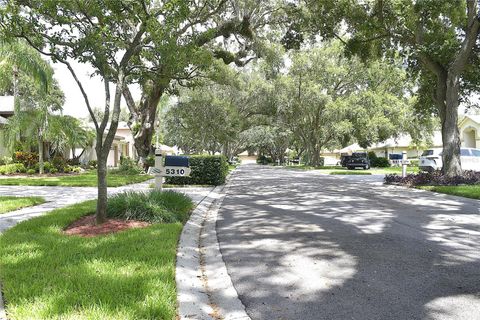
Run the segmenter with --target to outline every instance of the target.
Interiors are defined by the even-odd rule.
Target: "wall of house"
[[[117,131],[116,135],[119,136],[123,137],[124,139],[125,146],[120,150],[123,156],[127,156],[133,159],[135,159],[137,156],[134,146],[134,140],[132,135],[130,129],[126,128],[119,128],[121,129],[117,129]]]
[[[480,148],[480,124],[472,120],[467,118],[466,120],[462,122],[459,128],[461,140],[462,147],[476,148]]]

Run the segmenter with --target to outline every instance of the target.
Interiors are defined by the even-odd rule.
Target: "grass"
[[[0,196],[0,214],[20,209],[26,207],[32,206],[44,203],[45,199],[41,197],[26,197],[4,196]]]
[[[146,228],[132,229],[114,234],[91,238],[63,235],[63,229],[78,218],[93,213],[96,205],[95,201],[89,201],[53,211],[44,216],[25,221],[10,229],[0,236],[0,272],[7,313],[11,319],[175,319],[176,313],[175,263],[177,244],[182,227],[182,223],[154,224]]]
[[[33,176],[27,177],[18,177],[0,178],[0,185],[12,185],[35,186],[60,186],[83,187],[97,187],[97,176],[96,171],[89,171],[85,173],[74,175],[67,175],[55,177],[50,176],[44,177],[37,177]],[[108,174],[107,179],[108,187],[116,187],[141,182],[152,179],[152,177],[148,175],[132,175],[112,174]]]
[[[450,186],[418,186],[417,188],[430,191],[441,193],[469,198],[476,199],[480,199],[480,185],[472,185]]]
[[[347,171],[345,170],[343,171],[333,171],[328,174],[333,175],[371,175],[372,173],[367,171],[351,170]]]
[[[138,192],[128,191],[117,194],[108,199],[107,215],[112,218],[118,218],[126,220],[139,220],[153,223],[157,222],[168,223],[180,222],[185,223],[188,219],[190,212],[194,206],[192,200],[184,194],[172,191],[165,191],[161,192],[156,190],[152,190],[148,192]]]

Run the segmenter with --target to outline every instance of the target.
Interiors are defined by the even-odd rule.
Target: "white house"
[[[441,148],[443,147],[441,131],[435,131],[429,145],[422,146],[415,145],[408,134],[401,135],[397,138],[390,138],[383,142],[371,146],[367,148],[367,151],[374,151],[378,157],[384,157],[388,158],[389,154],[400,154],[405,150],[407,153],[407,157],[413,159],[418,158],[425,148]],[[473,148],[480,148],[480,115],[461,115],[458,123],[462,147]],[[327,159],[329,164],[336,162],[340,159],[340,154],[350,154],[357,151],[364,151],[366,150],[355,143],[344,148],[321,154]]]
[[[459,121],[459,128],[462,146],[468,148],[476,148],[480,149],[480,115],[466,115]]]
[[[14,114],[14,96],[0,96],[0,158],[3,158],[5,156],[10,156],[10,153],[6,146],[3,128],[8,122],[8,118]]]

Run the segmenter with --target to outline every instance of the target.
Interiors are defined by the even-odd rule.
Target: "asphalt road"
[[[217,233],[226,267],[251,319],[453,319],[480,320],[480,201],[472,200],[397,187],[383,186],[379,176],[329,176],[314,172],[246,165],[240,167],[235,175],[219,213]]]

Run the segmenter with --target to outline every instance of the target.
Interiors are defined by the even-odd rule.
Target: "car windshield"
[[[470,150],[468,149],[461,149],[461,156],[471,156]]]
[[[440,152],[436,153],[435,150],[431,149],[429,150],[425,150],[422,154],[421,156],[430,156],[435,155],[442,156],[442,153],[444,152]]]
[[[367,156],[366,153],[354,153],[353,152],[352,157],[357,158],[365,158]]]

